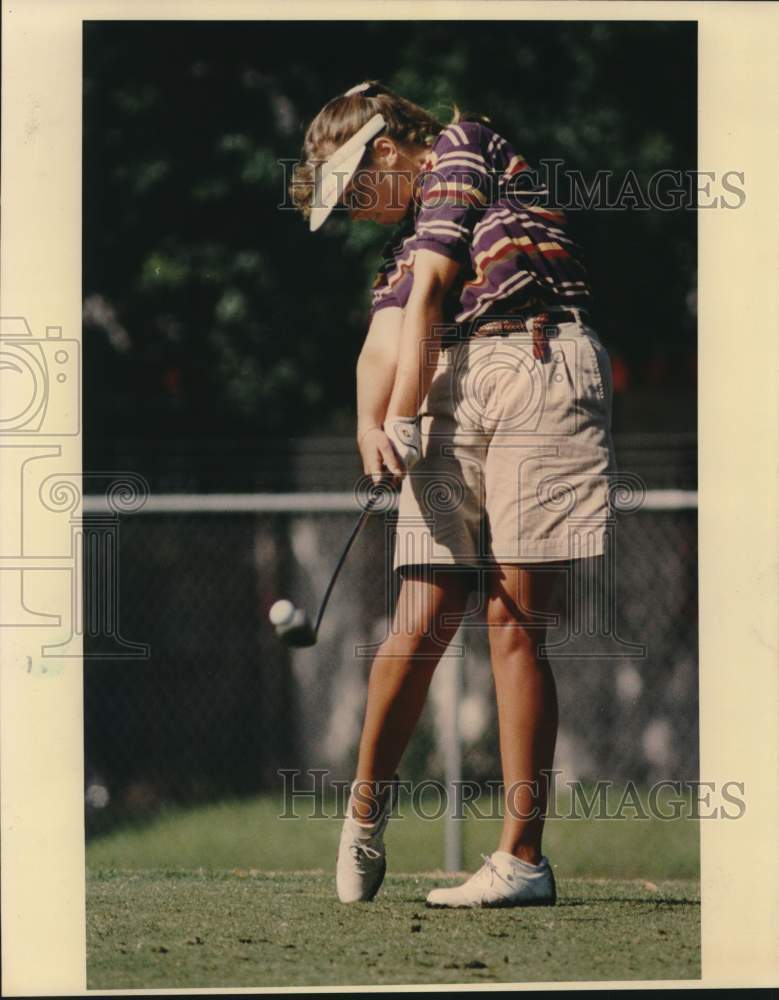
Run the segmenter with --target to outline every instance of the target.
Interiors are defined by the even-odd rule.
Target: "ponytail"
[[[449,124],[458,124],[465,121],[474,122],[478,122],[492,127],[492,119],[485,115],[480,114],[461,109],[457,104],[453,104],[453,116]]]

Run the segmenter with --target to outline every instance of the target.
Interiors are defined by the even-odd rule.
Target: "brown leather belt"
[[[507,317],[492,321],[488,320],[474,327],[473,336],[481,336],[498,335],[511,332],[533,332],[538,325],[553,327],[563,323],[577,322],[582,321],[587,322],[589,318],[587,311],[583,309],[572,310],[566,309],[551,309],[544,311],[540,311],[527,316]]]
[[[582,308],[570,309],[552,307],[546,310],[524,316],[520,315],[493,320],[488,320],[482,323],[475,322],[472,337],[499,336],[515,332],[532,332],[534,358],[543,361],[548,360],[549,353],[547,339],[558,335],[557,326],[564,323],[589,322],[588,310]]]

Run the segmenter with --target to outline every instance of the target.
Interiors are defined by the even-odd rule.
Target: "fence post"
[[[460,813],[462,766],[462,753],[459,720],[463,678],[463,656],[453,656],[444,658],[441,681],[441,713],[439,725],[439,741],[443,758],[448,804],[445,820],[444,849],[444,869],[449,872],[461,871],[463,866],[462,835],[463,819],[454,818]],[[459,645],[464,646],[462,630],[459,630],[452,642],[452,647]]]

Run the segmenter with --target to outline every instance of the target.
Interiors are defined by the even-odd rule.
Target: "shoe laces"
[[[484,863],[475,877],[481,879],[489,870],[490,876],[490,887],[492,887],[494,880],[496,876],[503,882],[511,888],[514,888],[510,884],[513,880],[512,876],[504,876],[500,871],[498,867],[492,859],[490,855],[480,854]]]
[[[361,862],[368,862],[376,860],[381,857],[381,852],[369,844],[365,843],[353,842],[349,848],[355,861],[359,864]]]

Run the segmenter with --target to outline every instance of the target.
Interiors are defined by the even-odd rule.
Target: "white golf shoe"
[[[551,866],[545,856],[537,866],[531,865],[506,852],[497,851],[490,855],[481,855],[484,863],[480,869],[463,884],[457,887],[433,889],[425,900],[428,907],[502,907],[554,905],[556,901],[556,886]]]
[[[336,887],[339,900],[344,903],[372,900],[382,884],[386,870],[386,858],[383,835],[393,807],[398,779],[397,774],[392,781],[381,813],[373,825],[369,827],[358,824],[351,816],[349,805],[340,838],[336,868]]]

